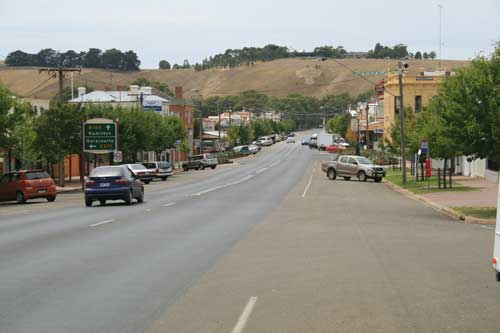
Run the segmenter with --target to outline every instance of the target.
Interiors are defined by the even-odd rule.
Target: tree
[[[420,51],[417,51],[415,54],[414,58],[417,59],[422,59],[422,55]]]
[[[118,69],[122,68],[122,64],[124,60],[124,56],[122,52],[115,48],[111,48],[113,49],[106,50],[102,55],[102,64],[104,68],[117,69]]]
[[[130,50],[122,54],[122,59],[119,68],[126,71],[132,71],[139,70],[139,67],[141,63],[137,55],[134,51]]]
[[[18,50],[8,54],[5,60],[5,64],[9,66],[32,66],[34,65],[33,60],[33,55],[24,52],[20,50]]]
[[[61,61],[62,66],[69,67],[83,66],[82,65],[82,59],[80,58],[80,54],[79,54],[72,50],[67,50],[69,51],[60,54]]]
[[[428,53],[426,52],[424,52],[423,55],[423,59],[428,59],[429,57]]]
[[[343,137],[345,137],[347,133],[349,128],[350,128],[351,116],[350,114],[347,114],[343,115],[335,115],[333,118],[329,119],[326,125],[327,130],[331,133],[334,133],[339,134]]]
[[[349,105],[353,103],[352,98],[346,93],[342,94],[336,95],[327,95],[321,99],[320,104],[324,111],[328,112],[339,113],[337,114],[344,113],[348,109]]]
[[[90,48],[88,52],[84,55],[83,61],[84,67],[91,68],[98,68],[102,67],[102,52],[100,49],[96,48]]]
[[[9,111],[14,105],[14,101],[13,96],[8,89],[0,85],[0,148],[7,147],[9,142],[9,138],[8,134],[11,127],[11,123],[9,115]]]
[[[165,60],[161,60],[159,63],[159,69],[163,69],[170,70],[171,68],[171,66],[169,62]]]
[[[469,67],[456,71],[455,75],[446,79],[440,89],[438,95],[434,97],[429,105],[429,109],[438,115],[447,129],[446,135],[452,141],[460,144],[461,151],[466,155],[472,155],[482,158],[487,158],[499,162],[500,158],[500,56],[500,43],[498,43],[491,59],[481,58],[474,59]]]
[[[40,66],[55,67],[60,65],[60,57],[58,53],[52,49],[48,48],[47,49],[43,49],[38,52],[39,53],[35,55],[36,62],[36,66]]]
[[[434,60],[435,59],[437,55],[435,51],[431,51],[429,54],[429,58]]]

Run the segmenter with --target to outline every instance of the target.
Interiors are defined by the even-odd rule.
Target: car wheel
[[[17,203],[21,204],[26,202],[26,199],[23,192],[19,191],[16,194],[16,199]]]
[[[150,180],[144,180],[145,185],[146,184],[148,184],[152,181]]]
[[[52,196],[47,197],[47,201],[50,202],[54,202],[56,200],[56,196],[54,195]]]
[[[376,183],[380,183],[382,180],[382,178],[381,177],[378,177],[374,178],[374,180]]]
[[[130,205],[131,203],[132,198],[131,191],[127,191],[127,193],[125,195],[124,199],[123,199],[127,205]]]
[[[105,206],[106,204],[106,200],[104,199],[100,199],[99,201],[101,206]]]
[[[330,180],[335,180],[336,178],[336,171],[332,168],[328,170],[327,175]]]
[[[87,207],[91,207],[93,202],[93,201],[87,198],[85,198],[85,204]]]
[[[216,165],[211,166],[212,169],[215,169],[216,167]]]
[[[363,171],[359,171],[357,177],[358,175],[358,180],[362,182],[366,182],[367,178],[366,173]]]
[[[499,282],[500,282],[500,272],[496,272],[496,281]]]
[[[189,170],[187,166],[183,166],[183,170],[186,171],[188,171]]]
[[[199,167],[196,167],[195,170],[199,170]]]
[[[161,177],[162,182],[163,181],[166,181],[168,177]]]
[[[137,199],[138,204],[139,203],[143,203],[144,199],[144,190],[142,187],[140,195]]]
[[[344,177],[343,176],[344,180],[348,181],[352,178],[350,177]]]
[[[205,169],[205,165],[203,164],[201,164],[200,167],[201,170],[204,170]]]

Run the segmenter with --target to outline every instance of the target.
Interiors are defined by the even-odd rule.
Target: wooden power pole
[[[59,90],[58,99],[60,103],[64,103],[63,89],[63,85],[64,79],[67,73],[81,72],[81,68],[67,68],[60,66],[61,67],[49,68],[45,68],[39,69],[39,73],[46,72],[50,75],[54,77],[58,77],[59,86]],[[65,178],[65,172],[64,157],[60,163],[59,174],[59,186],[64,186]],[[72,173],[70,168],[69,172]],[[71,155],[70,160],[71,162]]]

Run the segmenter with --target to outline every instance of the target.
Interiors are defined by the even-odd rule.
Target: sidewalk
[[[454,176],[453,181],[463,186],[473,188],[475,191],[446,191],[416,194],[411,192],[387,180],[386,183],[398,191],[417,200],[421,201],[446,214],[454,218],[470,223],[494,224],[496,219],[484,219],[466,215],[458,211],[458,208],[475,208],[479,209],[496,208],[498,195],[498,185],[481,178],[474,178],[462,176]]]

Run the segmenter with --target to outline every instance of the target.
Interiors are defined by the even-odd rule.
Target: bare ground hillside
[[[183,86],[187,96],[194,89],[198,89],[204,97],[216,95],[225,95],[236,94],[245,90],[255,90],[273,96],[284,96],[294,93],[298,93],[310,96],[320,97],[329,94],[337,94],[346,92],[354,96],[369,89],[373,89],[373,82],[380,80],[383,76],[372,76],[364,78],[354,75],[353,72],[383,71],[394,70],[397,66],[397,60],[361,59],[330,60],[324,61],[309,58],[303,59],[294,58],[257,63],[253,66],[243,66],[233,69],[215,69],[198,72],[191,70],[145,70],[134,72],[123,72],[98,69],[84,69],[81,74],[74,74],[74,86],[84,85],[91,86],[97,89],[116,89],[116,85],[127,86],[135,79],[141,77],[166,83],[172,88],[179,85]],[[0,82],[8,87],[15,93],[21,96],[44,99],[53,97],[57,90],[57,79],[48,77],[47,73],[39,73],[37,68],[14,68],[0,65]],[[438,60],[409,60],[410,71],[415,72],[438,69]],[[469,65],[469,61],[442,61],[442,69],[451,70]],[[65,79],[65,85],[69,85],[69,79]]]

